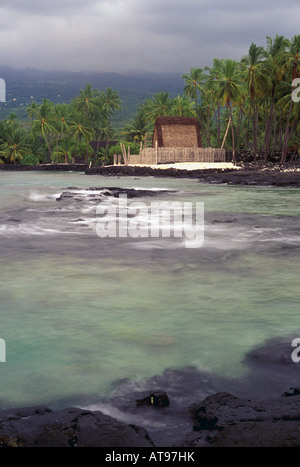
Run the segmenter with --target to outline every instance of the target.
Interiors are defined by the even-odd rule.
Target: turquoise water
[[[262,345],[267,339],[291,335],[299,338],[299,238],[300,192],[295,189],[255,188],[203,185],[194,180],[89,176],[73,173],[10,173],[0,173],[1,216],[0,233],[1,256],[0,317],[0,337],[6,341],[6,363],[0,363],[2,405],[56,404],[92,396],[96,399],[108,396],[118,382],[126,379],[140,383],[161,374],[170,369],[195,368],[215,377],[231,381],[247,379],[250,370],[243,360],[247,353]],[[81,188],[110,186],[157,189],[157,199],[205,202],[205,240],[202,248],[185,248],[175,239],[99,239],[94,230],[95,211],[91,202],[57,201],[57,197],[64,191],[76,191],[74,187]],[[160,195],[161,189],[175,190],[173,194]],[[143,201],[151,203],[146,196]]]

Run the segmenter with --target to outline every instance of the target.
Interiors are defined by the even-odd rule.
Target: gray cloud
[[[229,57],[238,59],[247,53],[251,42],[264,46],[266,34],[274,38],[277,33],[290,38],[299,32],[298,22],[300,7],[298,0],[291,0],[286,7],[281,0],[253,0],[249,2],[244,0],[130,0],[54,0],[47,2],[36,0],[0,0],[0,63],[17,68],[30,67],[42,69],[50,69],[98,71],[127,71],[133,69],[139,69],[149,71],[167,71],[186,72],[192,67],[210,65],[214,57],[222,58]]]

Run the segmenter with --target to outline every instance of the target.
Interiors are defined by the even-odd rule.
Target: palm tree
[[[240,71],[240,67],[238,62],[234,60],[230,59],[223,59],[221,68],[215,76],[215,80],[216,96],[222,106],[226,106],[229,111],[230,124],[232,133],[232,140],[233,160],[234,164],[236,162],[235,149],[235,143],[233,123],[232,114],[232,105],[235,105],[237,102],[242,89],[242,85]]]
[[[173,116],[187,116],[196,118],[197,117],[195,107],[196,106],[195,102],[186,96],[182,96],[178,95],[177,98],[173,98],[173,104],[171,112]]]
[[[284,71],[291,76],[291,80],[293,80],[300,77],[300,35],[295,35],[289,42],[289,47],[286,49],[281,51],[280,56],[280,62],[283,67]]]
[[[217,98],[216,91],[216,85],[215,81],[218,77],[222,69],[223,64],[223,60],[214,58],[212,67],[204,67],[204,70],[209,72],[205,86],[205,94],[207,89],[211,97],[212,102],[214,109],[216,125],[217,135],[217,145],[220,146],[221,124],[221,107],[220,103]]]
[[[186,96],[191,98],[195,100],[196,108],[197,110],[198,108],[198,94],[204,93],[204,82],[206,78],[206,77],[203,72],[203,68],[191,68],[189,74],[185,74],[181,77],[185,80],[184,92]]]
[[[258,110],[256,101],[257,97],[263,97],[265,92],[268,88],[269,84],[269,74],[266,65],[264,48],[253,43],[252,43],[249,49],[248,55],[242,58],[241,62],[244,75],[250,95],[252,110],[252,124],[253,142],[254,160],[256,160],[257,154],[257,134],[258,130],[257,128]]]
[[[50,144],[49,137],[51,140],[51,135],[55,135],[57,132],[53,125],[54,121],[53,103],[45,98],[42,105],[38,109],[36,113],[36,117],[32,124],[32,131],[35,133],[40,133],[43,137],[45,141],[51,157],[52,163],[54,163],[53,154]]]
[[[112,88],[107,88],[105,93],[103,93],[103,109],[107,116],[107,136],[105,154],[103,165],[105,165],[108,153],[109,142],[111,134],[111,116],[113,112],[117,110],[121,110],[121,101],[120,99],[117,91],[113,91]]]
[[[292,94],[293,88],[291,82],[281,82],[278,86],[277,90],[277,94],[279,98],[277,105],[280,106],[283,110],[286,118],[285,127],[283,138],[282,148],[281,163],[285,163],[288,151],[289,143],[298,125],[300,117],[299,109],[300,105],[293,105]]]
[[[35,120],[34,119],[38,114],[38,105],[34,102],[31,103],[31,104],[27,106],[26,112],[27,112],[29,118],[31,118],[31,120]]]
[[[141,143],[145,140],[145,136],[151,131],[150,125],[147,121],[146,115],[142,108],[141,108],[130,122],[124,126],[123,132],[122,132],[125,137],[127,141],[137,142]]]
[[[19,129],[12,128],[7,132],[6,137],[0,148],[0,155],[7,159],[15,164],[17,160],[21,160],[25,154],[28,150],[27,143],[26,145],[24,132]]]
[[[59,152],[59,148],[61,141],[63,141],[65,150],[67,155],[69,153],[68,148],[70,141],[70,126],[72,115],[72,113],[69,105],[64,103],[65,104],[56,104],[54,111],[55,111],[54,118],[54,125],[58,134],[57,145],[57,152]],[[65,162],[67,162],[67,157],[65,157]]]
[[[289,47],[281,52],[280,57],[280,61],[282,65],[286,75],[286,83],[291,87],[293,80],[300,77],[300,35],[295,35],[289,43]],[[283,164],[286,160],[288,146],[288,142],[290,138],[293,131],[294,126],[296,126],[293,118],[292,120],[293,122],[291,127],[291,116],[295,113],[293,108],[294,104],[292,97],[292,92],[287,92],[285,96],[285,100],[288,95],[289,104],[288,109],[286,112],[286,123],[284,135],[284,139],[282,151],[281,161]]]
[[[272,127],[273,122],[276,117],[275,101],[275,97],[276,87],[282,79],[284,75],[284,71],[282,66],[280,62],[281,60],[280,58],[290,43],[288,39],[281,35],[279,37],[278,33],[273,40],[270,36],[266,36],[267,44],[264,52],[266,59],[266,64],[269,76],[270,76],[270,86],[266,90],[268,93],[270,103],[270,107],[268,113],[266,129],[265,136],[265,161],[269,151]],[[275,124],[274,129],[275,131]]]
[[[170,97],[169,92],[159,92],[154,95],[151,99],[147,99],[144,107],[147,120],[151,123],[154,124],[157,118],[159,117],[172,115],[173,101]]]
[[[77,154],[78,143],[81,142],[82,138],[84,138],[86,142],[86,144],[89,144],[90,139],[91,141],[92,133],[90,127],[84,126],[83,124],[76,122],[72,122],[70,125],[70,134],[75,138],[75,142],[73,158],[72,162],[75,163]]]
[[[72,104],[77,112],[86,116],[88,120],[93,120],[93,115],[97,110],[97,100],[99,97],[99,91],[93,88],[93,87],[89,82],[85,88],[80,90],[80,95],[72,100]]]
[[[74,152],[74,144],[71,140],[70,142],[68,141],[62,140],[58,143],[57,152],[57,160],[61,160],[62,159],[65,163],[72,162],[72,155]]]

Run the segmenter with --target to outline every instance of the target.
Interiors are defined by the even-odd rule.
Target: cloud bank
[[[290,0],[287,5],[280,0],[250,1],[242,0],[152,0],[54,0],[47,2],[36,0],[1,0],[0,5],[0,63],[15,68],[34,68],[48,70],[115,72],[126,72],[134,70],[161,72],[188,72],[191,67],[201,67],[211,64],[214,57],[240,59],[247,52],[252,41],[261,46],[266,44],[266,35],[273,37],[278,34],[290,38],[299,33],[300,0]]]

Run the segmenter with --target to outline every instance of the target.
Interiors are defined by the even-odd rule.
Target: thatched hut
[[[197,118],[187,117],[158,117],[155,123],[153,135],[153,147],[164,148],[170,147],[175,148],[202,148],[199,124]]]

